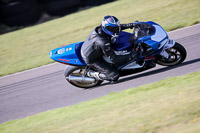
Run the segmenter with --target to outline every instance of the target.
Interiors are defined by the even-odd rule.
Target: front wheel
[[[86,76],[84,76],[85,68],[85,66],[67,66],[65,70],[65,71],[64,75],[67,81],[71,84],[77,87],[84,88],[89,88],[100,85],[103,81],[94,79]]]
[[[169,55],[170,56],[166,59],[165,57],[161,56],[158,57],[156,61],[157,63],[157,64],[165,66],[171,66],[182,63],[185,59],[187,55],[187,53],[184,47],[180,44],[176,42],[174,46],[168,49],[166,49],[166,51]]]

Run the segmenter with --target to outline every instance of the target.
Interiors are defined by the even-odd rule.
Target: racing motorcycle
[[[120,33],[115,43],[111,45],[115,52],[116,53],[121,54],[129,52],[133,50],[137,52],[137,56],[131,60],[123,64],[119,65],[114,64],[110,61],[108,57],[104,56],[104,60],[110,63],[116,67],[120,74],[120,76],[124,76],[132,74],[150,69],[156,66],[156,64],[167,66],[171,66],[176,65],[181,63],[186,59],[187,53],[184,47],[173,39],[169,39],[167,32],[158,24],[149,20],[148,22],[143,22],[151,26],[151,29],[146,29],[145,33],[148,33],[138,37],[138,38],[134,45],[130,43],[129,39],[132,35],[136,35],[140,29],[135,29],[133,33],[125,32],[120,32]],[[86,65],[84,61],[81,56],[81,49],[83,42],[78,42],[71,44],[52,50],[49,54],[50,58],[56,61],[67,65],[64,74],[66,80],[71,84],[77,87],[84,88],[88,88],[100,85],[104,81],[97,78],[87,73],[95,73],[95,70]]]

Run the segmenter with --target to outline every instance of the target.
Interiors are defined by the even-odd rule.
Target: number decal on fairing
[[[172,39],[168,39],[168,42],[165,44],[163,49],[161,53],[159,54],[162,56],[166,58],[167,60],[169,58],[169,54],[164,50],[167,49],[168,49],[174,46],[175,45],[175,41]]]
[[[165,44],[164,49],[167,49],[173,47],[175,44],[175,40],[171,39],[168,39],[168,42]]]

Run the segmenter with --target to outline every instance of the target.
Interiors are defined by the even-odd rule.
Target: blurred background
[[[57,18],[64,16],[68,14],[100,5],[114,1],[115,0],[0,0],[0,34],[4,34],[5,33],[23,28],[29,26],[41,23]]]

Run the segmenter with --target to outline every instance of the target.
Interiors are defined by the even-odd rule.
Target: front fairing
[[[145,22],[148,24],[154,27],[154,33],[150,35],[143,37],[139,38],[136,43],[144,43],[151,47],[154,50],[158,50],[160,48],[160,44],[165,40],[168,39],[168,35],[167,33],[161,26],[154,22],[150,21],[149,22]]]

